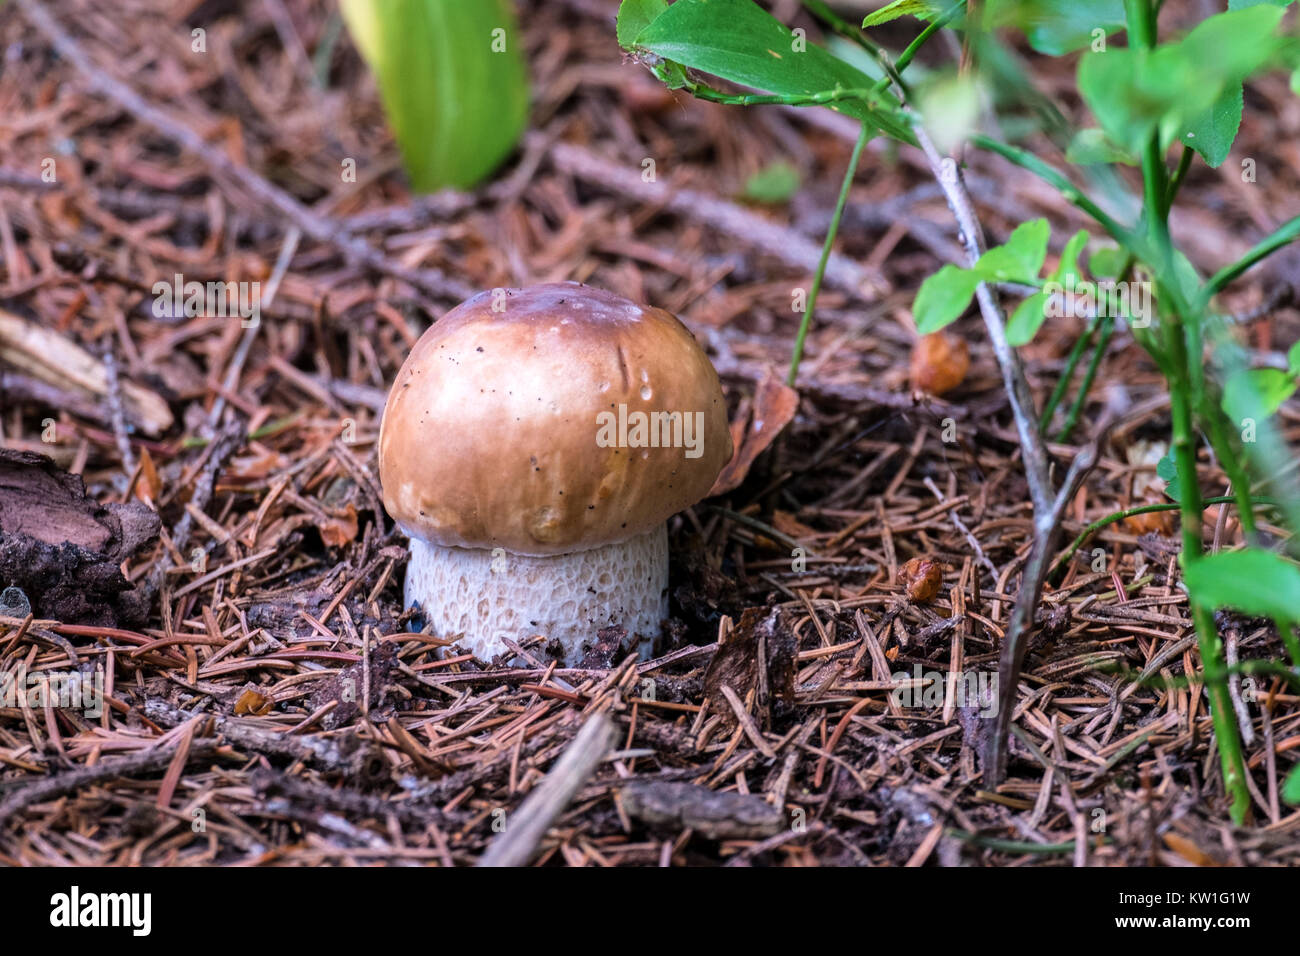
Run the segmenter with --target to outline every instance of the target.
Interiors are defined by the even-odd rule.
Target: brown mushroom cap
[[[444,547],[501,548],[520,554],[541,555],[587,550],[643,533],[704,497],[732,452],[726,408],[715,370],[688,330],[668,311],[642,307],[613,294],[575,282],[481,292],[448,313],[425,332],[403,364],[387,400],[379,441],[379,465],[385,507],[407,534]],[[601,412],[619,416],[621,404],[632,422],[634,413],[682,413],[701,425],[698,457],[688,457],[685,447],[601,447]]]

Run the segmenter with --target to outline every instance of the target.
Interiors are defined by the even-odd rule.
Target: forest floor
[[[1093,536],[1046,594],[1019,685],[1007,781],[988,790],[978,761],[980,724],[947,675],[993,675],[1031,531],[1031,508],[999,371],[975,316],[956,324],[972,359],[963,383],[939,399],[911,390],[912,299],[925,276],[961,256],[951,215],[920,154],[870,143],[859,168],[798,381],[797,411],[782,385],[799,319],[791,300],[809,283],[857,130],[829,110],[722,107],[671,94],[617,48],[613,0],[532,0],[520,12],[534,88],[530,133],[493,181],[472,193],[410,196],[370,77],[327,3],[316,0],[65,1],[7,4],[0,16],[0,435],[7,450],[42,454],[83,479],[90,500],[38,458],[8,453],[0,477],[30,493],[29,532],[63,506],[85,547],[18,552],[12,534],[0,541],[0,585],[22,585],[33,614],[11,592],[0,609],[0,672],[104,675],[102,713],[0,700],[0,862],[12,864],[465,864],[474,863],[595,712],[612,718],[619,740],[552,823],[535,859],[548,864],[917,865],[1297,864],[1300,812],[1280,805],[1277,786],[1300,746],[1300,698],[1269,678],[1238,685],[1254,802],[1250,827],[1229,823],[1204,693],[1184,680],[1200,668],[1168,511],[1105,527]],[[714,358],[739,429],[751,418],[794,416],[739,486],[673,520],[672,623],[654,660],[638,662],[608,634],[576,669],[547,666],[537,641],[531,669],[478,660],[408,627],[400,603],[406,544],[380,506],[374,450],[387,387],[421,330],[472,290],[569,279],[584,281],[679,314]],[[1242,136],[1222,171],[1194,170],[1172,228],[1202,268],[1232,260],[1300,204],[1300,102],[1280,79],[1250,87]],[[1091,522],[1122,508],[1165,500],[1154,469],[1169,431],[1168,400],[1158,371],[1124,331],[1109,342],[1071,441],[1084,437],[1118,382],[1132,408],[1067,512],[1062,547]],[[987,155],[969,155],[968,183],[991,239],[1038,215],[1052,221],[1054,252],[1084,221],[1043,184]],[[1275,352],[1300,338],[1300,258],[1290,252],[1257,269],[1225,299],[1257,349]],[[154,282],[185,279],[262,282],[262,320],[154,315]],[[1058,319],[1023,354],[1040,406],[1056,384],[1082,321]],[[1229,653],[1242,660],[1285,656],[1271,624],[1222,615]],[[804,184],[785,202],[746,200],[748,179],[778,160],[791,164]],[[913,557],[943,564],[942,586],[930,602],[910,601],[897,573]],[[1234,514],[1212,507],[1206,530],[1218,547],[1241,541]],[[897,673],[940,679],[913,702],[890,693]],[[1044,63],[1043,89],[1067,89],[1072,58]],[[1201,486],[1222,495],[1226,479],[1202,450]],[[821,35],[794,2],[777,15]],[[1281,424],[1295,438],[1300,412],[1287,405]],[[1242,181],[1240,158],[1255,160],[1256,181]],[[908,36],[902,20],[884,30],[889,43]],[[112,580],[123,560],[131,592]]]

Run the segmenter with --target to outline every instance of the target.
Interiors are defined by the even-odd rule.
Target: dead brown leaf
[[[234,704],[234,714],[238,716],[263,716],[271,711],[274,705],[274,700],[249,687],[240,696]]]
[[[735,489],[742,484],[755,460],[769,446],[793,418],[799,403],[798,391],[783,383],[770,366],[757,386],[752,405],[752,414],[747,415],[743,409],[731,426],[733,455],[718,477],[708,495],[719,495]]]

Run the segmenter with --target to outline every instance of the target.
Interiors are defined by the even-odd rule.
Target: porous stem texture
[[[437,546],[412,537],[405,587],[406,607],[419,605],[435,636],[450,639],[485,662],[510,651],[503,637],[520,643],[539,633],[548,637],[543,650],[566,666],[575,666],[603,627],[621,626],[643,657],[648,656],[667,614],[668,552],[666,526],[588,551],[531,557],[507,551]]]

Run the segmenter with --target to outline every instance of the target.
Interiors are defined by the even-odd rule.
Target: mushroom
[[[544,634],[546,652],[564,664],[575,664],[601,628],[623,627],[647,657],[667,615],[668,558],[667,519],[705,497],[732,451],[726,408],[715,369],[682,322],[664,310],[643,307],[603,290],[568,282],[481,292],[446,314],[424,333],[403,364],[388,397],[379,436],[379,467],[385,508],[411,541],[404,593],[407,608],[418,606],[435,634],[455,640],[485,661],[510,650],[506,643]]]

